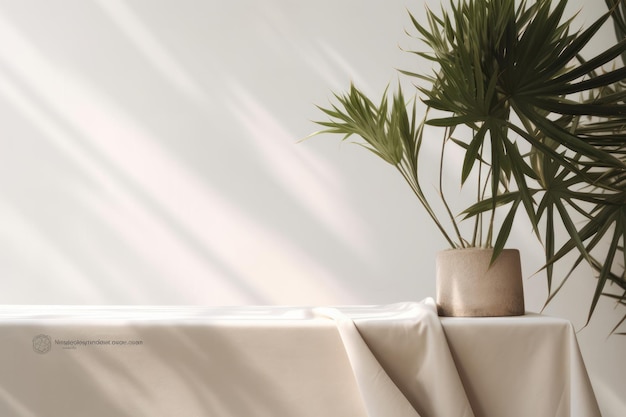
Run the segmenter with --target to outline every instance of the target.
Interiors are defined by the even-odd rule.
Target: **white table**
[[[592,417],[600,415],[571,328],[566,321],[535,316],[506,319],[438,319],[431,299],[421,303],[404,303],[386,306],[323,308],[260,307],[249,308],[143,307],[98,307],[10,306],[0,307],[0,416],[31,417],[114,417],[120,416],[319,417],[421,417],[522,416]]]

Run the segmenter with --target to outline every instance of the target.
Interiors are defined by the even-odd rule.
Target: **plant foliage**
[[[573,17],[564,18],[567,1],[451,0],[449,6],[436,13],[428,9],[424,23],[409,13],[416,36],[427,49],[410,52],[432,63],[431,73],[402,70],[401,74],[413,80],[418,94],[427,108],[419,119],[416,100],[406,102],[400,84],[390,100],[387,91],[376,104],[352,84],[348,93],[336,95],[337,104],[321,109],[330,120],[317,122],[326,129],[314,134],[332,133],[363,138],[362,145],[398,169],[451,247],[481,246],[494,248],[494,260],[505,246],[516,216],[524,212],[545,250],[549,302],[567,280],[569,273],[556,285],[553,281],[555,263],[573,258],[571,272],[582,263],[590,265],[598,280],[589,311],[590,319],[602,294],[626,304],[626,251],[626,76],[626,4],[624,0],[605,0],[609,10],[586,29],[571,31]],[[425,140],[425,129],[441,129],[442,150],[439,177],[443,174],[446,152],[452,146],[464,154],[459,177],[461,185],[476,184],[475,202],[463,210],[461,219],[450,209],[440,181],[439,197],[443,203],[445,223],[423,191],[418,171],[421,146]],[[586,48],[605,24],[613,20],[617,41],[586,60],[583,56]],[[463,236],[458,225],[462,220],[475,222],[470,236]],[[559,230],[567,231],[565,241],[558,241]],[[621,293],[606,292],[609,285]]]

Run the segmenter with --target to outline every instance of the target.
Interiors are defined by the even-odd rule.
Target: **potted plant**
[[[409,51],[434,64],[431,74],[402,70],[400,74],[412,80],[424,106],[423,111],[416,97],[407,102],[401,84],[393,95],[386,92],[380,100],[372,100],[353,84],[347,93],[335,94],[336,104],[320,108],[329,120],[315,122],[325,128],[311,136],[327,133],[361,137],[359,143],[396,168],[404,178],[452,249],[481,248],[489,250],[488,263],[492,267],[502,256],[516,216],[525,214],[544,249],[549,301],[569,275],[557,285],[553,284],[554,264],[575,257],[570,266],[571,271],[584,262],[596,271],[597,285],[592,297],[589,318],[610,281],[626,291],[625,265],[626,192],[626,90],[621,87],[626,71],[616,60],[626,52],[626,41],[620,40],[588,59],[583,59],[584,48],[610,18],[621,23],[617,0],[605,0],[610,10],[586,29],[570,33],[571,18],[563,19],[567,1],[538,0],[533,2],[502,0],[451,0],[449,7],[437,13],[428,9],[424,24],[410,14],[411,22],[426,51]],[[474,202],[456,211],[442,181],[443,174],[454,168],[447,159],[451,149],[464,155],[458,176],[461,186],[475,188]],[[439,176],[438,209],[423,188],[421,178],[432,178],[432,173],[422,173],[420,159],[423,142],[437,139],[441,142],[440,164],[435,174]],[[567,239],[558,240],[558,229],[566,230]],[[624,303],[624,294],[612,294],[619,302]]]

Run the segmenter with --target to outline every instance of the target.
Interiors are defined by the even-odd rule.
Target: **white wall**
[[[446,246],[397,173],[362,149],[340,144],[337,137],[321,137],[299,144],[295,142],[317,128],[310,120],[322,117],[313,104],[327,105],[333,90],[344,90],[352,80],[374,95],[398,79],[394,68],[414,66],[413,58],[398,48],[414,46],[403,33],[409,26],[406,7],[420,15],[423,2],[403,0],[370,1],[216,0],[56,0],[0,0],[0,304],[328,304],[381,303],[422,299],[434,294],[434,253]],[[625,312],[604,301],[590,326],[579,333],[579,340],[605,416],[623,416],[626,409],[625,360],[626,337],[605,337]],[[578,329],[583,326],[593,279],[582,270],[544,312],[570,319]],[[541,264],[541,250],[521,224],[512,243],[523,250],[528,309],[538,312],[545,301],[545,281],[531,275]],[[580,15],[584,22],[604,9],[597,7]],[[572,10],[584,3],[570,1]]]

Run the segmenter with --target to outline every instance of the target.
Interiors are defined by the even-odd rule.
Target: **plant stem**
[[[405,180],[409,185],[426,211],[451,247],[454,248],[458,247],[450,237],[444,228],[434,212],[428,203],[422,191],[416,176],[412,176],[408,174],[404,168],[400,165],[396,165],[396,167],[401,174]]]
[[[446,143],[451,134],[448,128],[446,128],[446,134],[442,142],[442,146],[440,154],[439,173],[439,194],[448,215],[452,224],[458,239],[461,247],[465,248],[466,246],[465,242],[462,237],[456,221],[452,212],[448,204],[444,194],[443,187],[443,170],[445,149]]]

